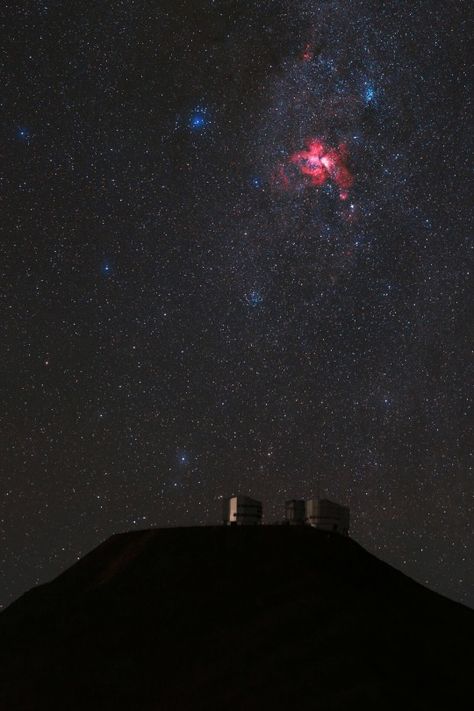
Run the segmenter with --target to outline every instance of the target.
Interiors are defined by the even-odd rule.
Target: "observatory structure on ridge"
[[[224,500],[223,515],[223,519],[224,525],[237,526],[251,526],[260,525],[262,521],[262,503],[247,496],[233,496]]]
[[[317,529],[327,531],[335,532],[348,536],[350,519],[350,512],[349,508],[328,500],[317,497],[309,500],[295,500],[287,501],[285,505],[285,520],[288,525],[308,525]]]

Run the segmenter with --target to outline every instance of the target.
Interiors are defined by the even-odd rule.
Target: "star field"
[[[220,523],[222,497],[241,492],[263,499],[266,522],[281,519],[285,500],[322,493],[352,508],[351,535],[372,552],[431,588],[474,606],[472,465],[470,454],[470,236],[472,232],[468,60],[470,9],[468,3],[267,0],[252,4],[243,0],[114,0],[107,3],[31,2],[6,5],[1,23],[4,39],[1,143],[2,255],[2,376],[0,521],[3,606],[37,583],[48,580],[114,532],[136,528]]]

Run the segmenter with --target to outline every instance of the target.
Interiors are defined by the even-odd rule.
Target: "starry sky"
[[[469,453],[469,405],[471,365],[469,238],[473,224],[468,64],[472,10],[468,1],[268,0],[129,0],[91,1],[29,0],[3,4],[1,120],[1,337],[0,604],[4,606],[33,585],[50,579],[113,533],[136,528],[220,523],[223,497],[239,492],[263,499],[265,522],[282,519],[286,499],[322,494],[351,507],[353,537],[372,552],[434,590],[474,607],[473,530],[474,493]]]

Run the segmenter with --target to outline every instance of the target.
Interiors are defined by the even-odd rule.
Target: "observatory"
[[[287,523],[291,525],[308,525],[321,530],[337,532],[343,535],[348,535],[349,530],[350,514],[349,508],[328,500],[317,497],[309,500],[295,500],[287,501],[285,507],[285,518]]]
[[[224,525],[237,526],[249,526],[260,525],[262,520],[262,503],[247,496],[232,496],[224,501],[223,518]]]

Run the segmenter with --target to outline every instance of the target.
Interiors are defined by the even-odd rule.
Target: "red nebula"
[[[308,62],[312,60],[314,56],[314,51],[312,45],[308,43],[301,54],[301,60],[305,62]]]
[[[290,181],[288,176],[285,170],[285,164],[278,164],[274,172],[272,177],[272,181],[274,185],[279,187],[284,190],[290,190]]]
[[[341,200],[346,200],[348,196],[348,190],[354,185],[354,178],[347,166],[347,146],[341,143],[337,149],[327,147],[321,139],[311,138],[306,141],[306,149],[295,153],[290,158],[290,162],[298,167],[301,174],[310,178],[310,184],[317,187],[323,185],[326,181],[331,180],[339,187]]]

